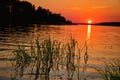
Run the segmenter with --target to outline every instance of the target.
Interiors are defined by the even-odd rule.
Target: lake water
[[[103,66],[103,62],[106,61],[108,61],[115,57],[120,57],[120,26],[117,27],[113,26],[107,26],[89,25],[38,25],[34,24],[36,25],[22,26],[0,26],[0,80],[10,80],[11,77],[16,77],[21,80],[35,80],[35,79],[34,75],[32,74],[25,74],[21,76],[18,76],[19,71],[15,71],[15,68],[12,63],[15,61],[11,60],[13,52],[18,46],[18,44],[22,44],[28,47],[29,46],[31,41],[34,41],[38,36],[38,38],[40,41],[41,42],[49,37],[54,40],[57,40],[61,42],[62,43],[66,43],[69,39],[71,35],[77,41],[79,45],[79,47],[85,44],[87,45],[87,54],[81,53],[80,74],[80,76],[81,80],[102,80],[101,76],[92,68],[88,67],[91,66]],[[73,71],[66,70],[64,64],[60,64],[64,67],[59,69],[61,70],[55,70],[57,71],[51,70],[50,72],[49,79],[40,78],[36,79],[37,80],[77,80],[78,78],[77,73],[78,75],[78,71],[76,69]],[[25,69],[29,71],[31,69],[27,69],[30,68],[30,67],[26,68]],[[85,54],[87,57],[86,61],[85,59]],[[27,71],[24,72],[27,73]]]

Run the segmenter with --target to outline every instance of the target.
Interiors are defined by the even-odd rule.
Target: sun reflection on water
[[[87,40],[91,39],[90,38],[91,30],[91,25],[88,25],[87,36]]]

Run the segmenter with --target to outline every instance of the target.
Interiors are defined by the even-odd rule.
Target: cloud
[[[110,8],[107,6],[94,6],[90,8],[94,9],[101,9]]]
[[[73,7],[72,10],[79,10],[83,8],[77,7]]]

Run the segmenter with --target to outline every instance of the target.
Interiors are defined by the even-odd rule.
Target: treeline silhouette
[[[97,25],[110,26],[120,26],[120,22],[103,22],[94,24],[92,25]]]
[[[16,0],[0,0],[0,24],[10,24],[8,23],[17,24],[71,24],[72,22],[68,20],[64,19],[66,18],[60,15],[62,14],[60,14],[53,13],[47,9],[40,7],[39,6],[36,10],[35,7],[35,6],[30,3],[31,2]]]

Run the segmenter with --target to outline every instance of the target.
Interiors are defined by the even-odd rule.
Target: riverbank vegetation
[[[119,80],[120,78],[120,57],[116,58],[115,58],[108,60],[110,61],[104,61],[104,66],[102,67],[98,66],[100,67],[92,67],[102,76],[103,80]]]
[[[70,37],[64,44],[57,40],[53,40],[50,38],[44,39],[46,40],[41,41],[40,42],[38,38],[33,42],[32,40],[29,46],[25,46],[24,44],[19,45],[17,49],[13,51],[14,65],[13,65],[15,69],[16,74],[13,77],[12,75],[12,79],[22,79],[26,74],[30,76],[32,76],[32,78],[31,80],[43,79],[47,80],[51,80],[54,78],[58,79],[59,78],[63,79],[76,80],[81,80],[82,78],[81,74],[86,71],[86,68],[89,67],[89,68],[92,66],[89,66],[88,61],[89,56],[88,55],[88,46],[85,41],[85,44],[79,46],[77,41],[72,37]],[[92,69],[95,69],[97,73],[99,73],[103,79],[104,80],[118,80],[120,77],[120,58],[114,58],[104,62],[104,65],[94,67],[93,65]],[[82,57],[81,55],[84,55],[82,59]],[[81,61],[83,58],[83,62],[81,62]],[[55,75],[53,76],[51,78],[51,75]]]
[[[8,23],[15,24],[69,24],[73,23],[69,20],[65,19],[66,18],[60,15],[62,14],[58,13],[54,13],[52,12],[48,9],[43,8],[39,6],[38,8],[34,7],[36,6],[27,1],[13,0],[0,0],[0,24],[10,24]]]
[[[73,78],[74,73],[77,69],[78,75],[78,80],[80,80],[80,48],[78,48],[78,46],[77,41],[73,38],[71,37],[69,41],[65,44],[63,44],[60,42],[59,41],[50,39],[50,38],[43,40],[43,42],[41,42],[37,39],[36,38],[35,42],[31,42],[31,43],[30,47],[26,47],[23,45],[19,45],[17,49],[14,52],[13,50],[14,58],[15,61],[14,66],[17,68],[15,69],[18,75],[16,77],[16,75],[12,77],[14,79],[21,78],[25,75],[23,74],[29,74],[34,76],[34,80],[42,79],[47,80],[49,80],[50,76],[50,72],[54,72],[54,75],[57,75],[52,78],[58,78],[60,75],[56,73],[58,71],[65,70],[65,75],[67,74],[69,80],[72,80]],[[77,57],[77,61],[76,63],[76,59]],[[62,75],[61,78],[63,77]],[[27,70],[28,69],[30,70]]]

